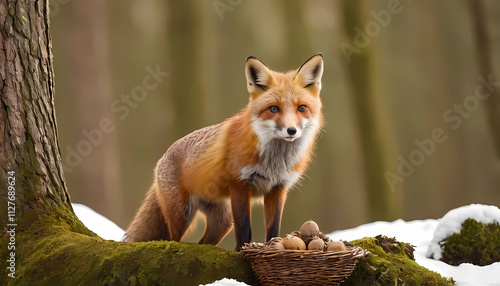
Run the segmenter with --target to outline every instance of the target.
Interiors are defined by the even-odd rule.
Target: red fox
[[[124,241],[172,240],[180,242],[198,210],[206,216],[206,229],[199,243],[217,245],[234,226],[237,251],[243,244],[251,241],[251,204],[263,200],[266,235],[266,241],[279,235],[282,214],[288,190],[298,180],[310,161],[315,139],[322,125],[323,119],[321,111],[322,105],[320,98],[321,80],[323,69],[323,54],[317,53],[296,70],[285,73],[272,72],[264,63],[254,57],[247,57],[245,71],[250,99],[249,104],[237,114],[221,123],[195,131],[173,143],[156,165],[154,181],[141,206],[127,230]]]

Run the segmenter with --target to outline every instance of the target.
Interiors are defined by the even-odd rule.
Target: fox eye
[[[304,112],[306,110],[306,106],[305,105],[301,105],[298,107],[298,111],[300,112]]]
[[[276,113],[279,112],[279,108],[276,106],[272,106],[269,108],[272,113]]]

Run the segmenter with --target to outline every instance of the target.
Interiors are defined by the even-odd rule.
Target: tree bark
[[[171,242],[125,243],[104,240],[85,228],[73,213],[64,177],[57,135],[57,129],[54,105],[54,77],[51,44],[48,1],[2,0],[0,4],[0,30],[1,38],[0,61],[0,87],[1,95],[0,108],[1,182],[0,205],[9,207],[8,217],[1,215],[0,256],[2,269],[7,269],[7,276],[2,279],[3,285],[63,284],[67,285],[116,284],[167,284],[198,285],[228,276],[251,284],[255,279],[248,265],[238,253],[217,248],[213,246]]]
[[[45,1],[9,1],[1,3],[0,10],[0,17],[2,41],[2,48],[0,52],[0,87],[2,100],[0,104],[1,132],[0,136],[2,171],[0,175],[2,187],[6,185],[8,172],[14,172],[16,179],[16,195],[17,215],[22,215],[28,211],[42,209],[46,206],[54,206],[71,208],[69,196],[63,175],[59,146],[57,140],[57,132],[56,117],[54,106],[54,84],[53,59],[49,29],[48,7]],[[2,201],[6,200],[6,194],[2,192]]]

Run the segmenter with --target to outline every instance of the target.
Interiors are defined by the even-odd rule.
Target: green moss
[[[483,224],[473,219],[467,219],[462,223],[462,227],[460,233],[455,233],[440,242],[442,249],[442,260],[447,263],[453,265],[458,265],[462,263],[470,263],[483,266],[500,261],[500,226],[498,222],[495,222],[491,224]]]
[[[31,212],[24,214],[19,226],[25,225],[16,231],[16,279],[5,279],[2,285],[197,285],[210,282],[227,277],[250,283],[254,282],[255,278],[247,262],[236,252],[223,250],[214,246],[162,241],[134,243],[127,243],[104,240],[84,227],[69,209],[55,207],[48,211],[50,215]],[[7,236],[0,239],[0,257],[8,257]],[[7,262],[3,260],[1,266],[4,270]]]
[[[412,258],[412,246],[387,237],[380,236],[373,238],[368,237],[351,242],[354,244],[368,250],[370,253],[366,256],[360,259],[355,269],[349,278],[340,285],[454,285],[453,280],[444,278],[439,274],[429,270],[419,265]]]

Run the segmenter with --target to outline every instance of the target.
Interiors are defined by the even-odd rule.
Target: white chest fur
[[[262,134],[256,129],[259,140],[259,163],[243,167],[240,171],[240,178],[254,187],[254,195],[263,195],[273,189],[279,187],[291,187],[300,177],[302,174],[293,170],[296,164],[301,160],[310,144],[312,144],[318,124],[311,119],[303,130],[302,136],[293,141],[288,141],[266,134]]]

